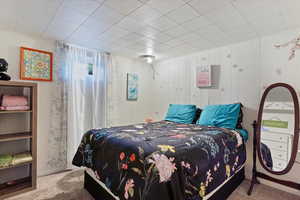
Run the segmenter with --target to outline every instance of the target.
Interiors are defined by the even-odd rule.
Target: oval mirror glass
[[[259,157],[262,164],[265,169],[276,174],[283,174],[288,172],[291,168],[294,162],[297,151],[298,141],[298,136],[299,112],[297,96],[293,88],[285,84],[274,84],[265,91],[261,104],[259,114],[259,137]]]

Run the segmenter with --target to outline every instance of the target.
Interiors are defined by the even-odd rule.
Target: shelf
[[[22,163],[15,165],[11,165],[7,167],[0,168],[0,172],[2,170],[14,168],[23,166],[28,165],[33,163],[33,161],[29,161],[27,162]]]
[[[2,81],[1,79],[0,84],[0,86],[4,86],[19,87],[36,87],[37,85],[38,84],[33,82],[29,82],[13,81]]]
[[[0,114],[5,114],[18,113],[30,113],[33,111],[31,110],[19,110],[15,111],[0,111]]]
[[[4,134],[0,134],[0,142],[14,141],[17,140],[29,139],[33,137],[32,136],[31,132],[22,132],[18,133]]]
[[[27,107],[28,110],[0,110],[0,120],[3,120],[3,129],[0,133],[0,146],[5,149],[1,164],[3,165],[7,164],[7,167],[0,168],[0,179],[2,182],[0,184],[0,200],[32,190],[36,188],[37,176],[37,139],[36,141],[37,133],[37,98],[38,94],[37,87],[37,83],[18,81],[0,81],[1,94],[14,95],[24,95],[28,97],[28,102],[29,108]],[[20,123],[20,129],[25,124],[27,128],[13,132],[14,128],[18,128],[16,123]],[[2,183],[7,180],[11,182]],[[15,154],[20,151],[25,151],[27,152],[22,152]],[[5,154],[11,155],[11,158]],[[2,180],[2,176],[6,179]],[[8,142],[10,141],[17,141],[15,142]]]
[[[21,192],[21,191],[26,189],[31,190],[29,189],[33,187],[32,186],[31,177],[27,177],[29,178],[24,178],[17,180],[15,180],[15,183],[10,185],[6,184],[5,183],[0,185],[0,196],[5,195],[11,194],[15,192]]]

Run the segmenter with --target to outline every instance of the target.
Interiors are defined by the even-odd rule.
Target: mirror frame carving
[[[299,130],[299,104],[297,94],[293,87],[287,84],[283,83],[276,83],[271,85],[264,91],[264,92],[262,97],[261,100],[259,108],[257,124],[257,146],[258,156],[260,163],[266,171],[267,171],[272,174],[278,175],[282,175],[288,173],[292,168],[295,162],[298,150]],[[291,156],[287,166],[286,166],[284,170],[280,171],[274,171],[267,167],[264,163],[261,154],[261,150],[260,146],[261,140],[261,127],[263,111],[266,98],[269,93],[272,89],[279,88],[277,87],[282,87],[288,89],[292,97],[294,106],[294,135],[293,139]]]

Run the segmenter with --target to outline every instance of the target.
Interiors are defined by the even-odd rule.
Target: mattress
[[[123,200],[129,199],[134,200],[149,200],[153,199],[176,200],[184,199],[189,200],[203,199],[236,173],[246,161],[246,152],[243,138],[238,132],[226,129],[214,127],[203,127],[199,125],[189,124],[182,124],[165,121],[159,122],[93,130],[88,131],[83,137],[80,145],[73,160],[73,164],[77,166],[83,166],[92,169],[100,181],[116,196]]]
[[[85,170],[90,176],[91,177],[103,188],[115,199],[118,200],[120,200],[119,197],[116,196],[111,192],[109,188],[107,188],[105,184],[97,178],[94,172],[94,171],[89,168],[86,168]],[[207,194],[207,195],[203,197],[203,200],[209,200],[209,198],[213,195],[228,182],[246,165],[244,164],[236,171],[235,172],[231,177],[227,179],[221,184],[211,192]]]

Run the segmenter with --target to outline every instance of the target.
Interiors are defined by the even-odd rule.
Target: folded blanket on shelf
[[[2,100],[1,106],[9,107],[20,106],[26,106],[28,105],[28,101],[26,96],[17,96],[3,95]]]
[[[11,166],[18,165],[20,164],[29,162],[33,160],[33,159],[30,152],[22,152],[24,153],[19,153],[14,155],[4,154],[5,155],[0,155],[0,168],[6,168]]]
[[[0,106],[0,110],[10,111],[17,110],[28,110],[31,108],[28,106]]]
[[[20,153],[13,156],[12,165],[16,165],[32,161],[32,157],[30,153],[28,152],[24,153]]]
[[[13,156],[11,155],[6,154],[4,155],[0,155],[0,168],[4,168],[9,167],[12,163]]]

